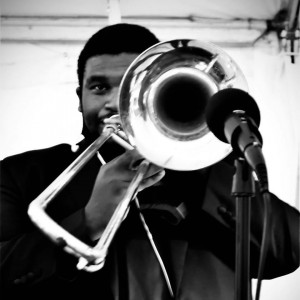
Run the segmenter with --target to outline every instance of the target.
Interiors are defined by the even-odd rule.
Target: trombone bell
[[[213,164],[227,156],[232,150],[231,146],[218,140],[209,130],[205,119],[205,109],[211,96],[221,89],[233,87],[247,90],[247,84],[243,74],[236,63],[224,52],[214,45],[194,40],[173,40],[155,45],[147,50],[135,59],[126,72],[121,83],[119,94],[119,108],[123,129],[129,140],[147,160],[162,167],[175,170],[193,170],[200,169]]]

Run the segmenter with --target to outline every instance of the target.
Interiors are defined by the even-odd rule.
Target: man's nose
[[[114,87],[111,92],[109,97],[106,102],[105,107],[107,109],[116,112],[118,111],[118,105],[119,101],[118,97],[119,93],[119,87]]]

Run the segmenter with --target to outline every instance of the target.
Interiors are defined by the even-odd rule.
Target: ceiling
[[[1,42],[10,42],[83,43],[93,33],[101,27],[111,23],[126,22],[136,23],[146,26],[151,30],[162,40],[180,38],[192,38],[206,40],[225,46],[235,45],[240,46],[251,45],[267,32],[273,30],[279,33],[286,27],[291,33],[291,37],[295,36],[295,19],[299,28],[299,0],[217,0],[211,1],[201,0],[73,0],[1,0]]]
[[[2,15],[9,16],[108,16],[110,7],[115,9],[118,5],[122,16],[157,17],[177,17],[186,18],[199,17],[203,18],[248,19],[258,19],[262,20],[271,19],[282,9],[286,8],[294,1],[284,0],[215,0],[213,1],[199,0],[106,0],[45,0],[1,0],[1,7]]]

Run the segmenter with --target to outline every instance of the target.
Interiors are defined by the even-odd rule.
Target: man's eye
[[[109,90],[109,86],[105,84],[93,84],[95,85],[91,85],[90,88],[92,91],[98,94],[104,94],[108,92]]]

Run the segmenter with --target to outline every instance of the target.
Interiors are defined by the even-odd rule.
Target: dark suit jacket
[[[77,297],[82,292],[86,297],[99,295],[99,299],[170,299],[162,272],[139,219],[137,209],[133,206],[114,239],[110,249],[103,269],[97,272],[91,273],[76,270],[77,259],[55,245],[32,224],[27,214],[28,204],[40,194],[74,159],[80,152],[73,153],[69,145],[60,145],[47,149],[27,152],[4,159],[1,163],[1,296],[12,299],[17,294],[33,299],[45,295],[49,297]],[[161,183],[142,192],[138,196],[143,207],[149,207],[143,211],[149,227],[168,271],[177,299],[233,300],[234,296],[235,242],[235,200],[231,195],[232,180],[234,172],[233,155],[228,157],[212,166],[201,170],[178,172],[168,170]],[[299,266],[299,212],[272,195],[271,203],[273,220],[270,232],[270,240],[264,278],[272,278],[292,272]],[[100,164],[95,156],[75,177],[48,206],[47,211],[51,217],[74,235],[87,243],[91,243],[85,231],[83,208],[88,201]],[[251,277],[256,277],[257,271],[264,214],[263,202],[258,193],[251,201]],[[167,206],[178,205],[182,202],[186,204],[188,216],[177,225],[172,220],[166,210],[158,210],[155,202]]]

